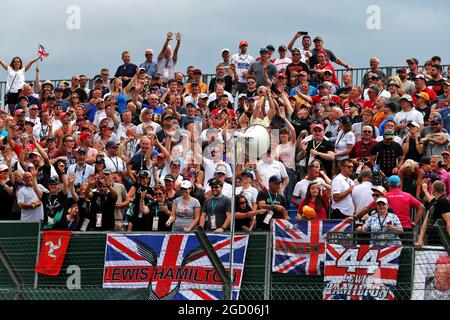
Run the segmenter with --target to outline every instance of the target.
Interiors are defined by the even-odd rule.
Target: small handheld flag
[[[43,61],[43,58],[48,56],[48,54],[45,50],[45,48],[41,45],[39,43],[38,50],[38,55],[41,61]]]

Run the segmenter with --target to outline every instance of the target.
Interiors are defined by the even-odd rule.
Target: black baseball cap
[[[223,186],[223,182],[219,179],[215,178],[211,178],[213,179],[210,179],[208,183],[210,187],[211,186],[216,186],[218,185]]]
[[[278,176],[274,175],[275,176],[271,176],[269,179],[269,183],[272,183],[281,184],[282,182],[280,178]]]
[[[52,176],[49,180],[49,185],[56,185],[60,183],[58,176]]]

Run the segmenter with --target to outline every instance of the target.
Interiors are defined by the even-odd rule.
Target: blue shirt
[[[87,119],[92,123],[94,120],[95,114],[97,110],[96,106],[93,103],[92,105],[91,103],[90,108],[86,116],[87,116]],[[83,109],[87,108],[89,103],[85,103]]]
[[[157,70],[157,63],[152,61],[153,62],[145,62],[140,64],[139,67],[145,69],[147,74],[148,75],[152,77],[156,74]]]
[[[381,122],[381,123],[378,128],[379,130],[379,135],[382,136],[384,135],[384,127],[387,121],[389,121],[394,120],[394,116],[390,116],[386,118]]]
[[[124,93],[120,93],[116,98],[116,102],[118,103],[118,108],[117,110],[120,115],[126,110],[127,102],[127,98],[125,94]]]
[[[439,111],[443,120],[444,126],[444,128],[448,131],[446,132],[450,132],[450,123],[449,119],[450,113],[450,109],[448,106],[443,108]]]
[[[308,95],[311,96],[317,95],[318,93],[317,89],[313,86],[310,86],[310,88],[308,92]],[[301,92],[301,85],[300,85],[290,90],[290,96],[295,96],[296,94],[296,90],[300,90]]]

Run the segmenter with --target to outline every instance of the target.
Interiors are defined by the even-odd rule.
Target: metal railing
[[[371,70],[370,67],[365,67],[363,68],[353,68],[352,70],[340,69],[336,69],[336,74],[341,83],[343,83],[343,76],[344,72],[349,72],[352,76],[354,86],[355,85],[362,85],[362,81],[365,74]],[[400,68],[405,68],[405,66],[385,66],[383,67],[379,67],[380,70],[384,72],[387,78],[391,76],[396,74],[396,70]],[[6,81],[0,81],[0,99],[2,108],[4,109],[4,96],[6,92]],[[217,75],[215,74],[205,74],[201,77],[203,82],[209,85],[211,79]],[[57,87],[61,81],[69,81],[66,79],[60,79],[56,80],[49,80]],[[442,65],[443,71],[447,69],[449,65]],[[91,89],[93,83],[91,78],[89,82],[89,86]],[[423,70],[423,66],[419,66],[419,70]],[[28,83],[34,83],[34,81],[28,81]]]

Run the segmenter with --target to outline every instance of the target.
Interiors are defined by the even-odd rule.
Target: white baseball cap
[[[187,189],[188,188],[192,188],[192,184],[191,182],[187,180],[183,180],[181,183],[181,188]]]
[[[388,204],[388,200],[384,197],[379,197],[381,198],[378,198],[376,202],[377,204],[381,202],[386,204],[386,205]]]

